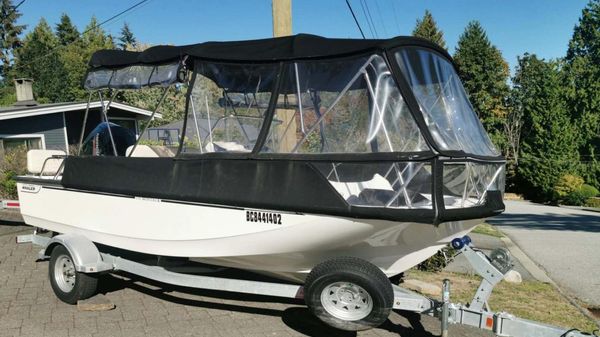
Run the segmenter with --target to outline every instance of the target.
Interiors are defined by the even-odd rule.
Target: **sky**
[[[443,32],[450,52],[453,53],[459,37],[470,20],[480,20],[492,43],[499,48],[513,71],[519,55],[529,52],[544,58],[564,57],[575,25],[589,0],[384,0],[363,0],[371,14],[379,39],[400,35],[410,35],[417,19],[423,16],[426,9],[430,10]],[[102,27],[116,37],[126,21],[139,42],[151,44],[186,44],[210,41],[223,41],[272,37],[271,0],[151,0]],[[135,4],[140,0],[105,0],[101,1],[83,0],[27,0],[18,8],[23,15],[19,22],[28,25],[28,30],[33,28],[43,16],[54,28],[62,13],[67,13],[81,32],[94,14],[100,22]],[[328,37],[361,38],[360,34],[344,0],[292,0],[293,33],[309,33]],[[371,35],[360,0],[349,0],[366,35],[369,39]]]

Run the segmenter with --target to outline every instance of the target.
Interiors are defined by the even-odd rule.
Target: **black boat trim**
[[[441,177],[444,163],[435,157],[432,161],[434,180],[433,187],[434,203],[432,208],[394,208],[353,206],[348,203],[310,161],[266,160],[208,159],[200,156],[195,159],[181,160],[170,158],[80,157],[68,157],[65,162],[65,170],[62,180],[63,187],[84,191],[93,191],[115,194],[216,205],[223,205],[227,207],[250,208],[340,216],[348,218],[376,219],[437,224],[448,221],[482,218],[499,214],[504,208],[500,192],[488,191],[488,196],[483,205],[461,209],[446,210],[443,206]],[[78,172],[86,172],[85,176]]]

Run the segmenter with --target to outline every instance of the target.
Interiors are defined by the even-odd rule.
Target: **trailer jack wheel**
[[[384,273],[378,268],[364,260],[348,257],[343,257],[326,261],[316,266],[307,277],[305,285],[305,300],[312,313],[325,323],[339,329],[351,331],[365,330],[381,325],[388,317],[393,305],[394,294],[391,284]]]
[[[64,302],[70,304],[76,304],[78,300],[87,299],[95,294],[97,287],[97,278],[92,275],[76,271],[75,264],[71,255],[67,249],[63,246],[59,245],[52,250],[49,266],[49,276],[51,285],[54,292],[57,297]]]

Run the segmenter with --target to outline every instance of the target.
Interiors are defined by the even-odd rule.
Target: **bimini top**
[[[378,50],[384,50],[403,45],[419,45],[434,49],[446,55],[446,51],[435,44],[423,39],[414,37],[397,37],[389,39],[352,39],[330,38],[306,34],[299,34],[291,36],[253,40],[225,42],[209,42],[180,46],[161,45],[152,47],[140,52],[116,50],[101,50],[94,53],[89,63],[90,67],[94,69],[103,68],[117,68],[135,65],[159,65],[185,59],[188,56],[199,59],[229,62],[268,62],[307,59],[333,58],[365,53]]]
[[[397,37],[390,39],[351,39],[329,38],[305,34],[300,34],[292,36],[256,40],[221,42],[209,42],[180,46],[161,45],[152,47],[140,52],[117,50],[101,50],[94,53],[89,62],[90,67],[83,86],[89,90],[106,88],[123,89],[137,89],[148,86],[166,86],[185,80],[185,69],[193,71],[195,61],[201,60],[225,63],[260,64],[299,60],[333,59],[384,51],[406,45],[425,47],[440,53],[449,58],[445,50],[426,40],[414,37]],[[228,69],[228,75],[244,80],[248,76],[245,72],[234,74]],[[228,83],[223,85],[235,91],[244,91],[243,89],[237,90]],[[263,87],[268,87],[270,83],[263,83]],[[258,88],[260,92],[266,88]]]

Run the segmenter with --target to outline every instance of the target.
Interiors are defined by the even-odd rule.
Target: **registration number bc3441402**
[[[267,223],[281,225],[282,223],[282,218],[281,214],[277,213],[257,211],[253,211],[247,210],[246,213],[246,221],[250,222]]]

